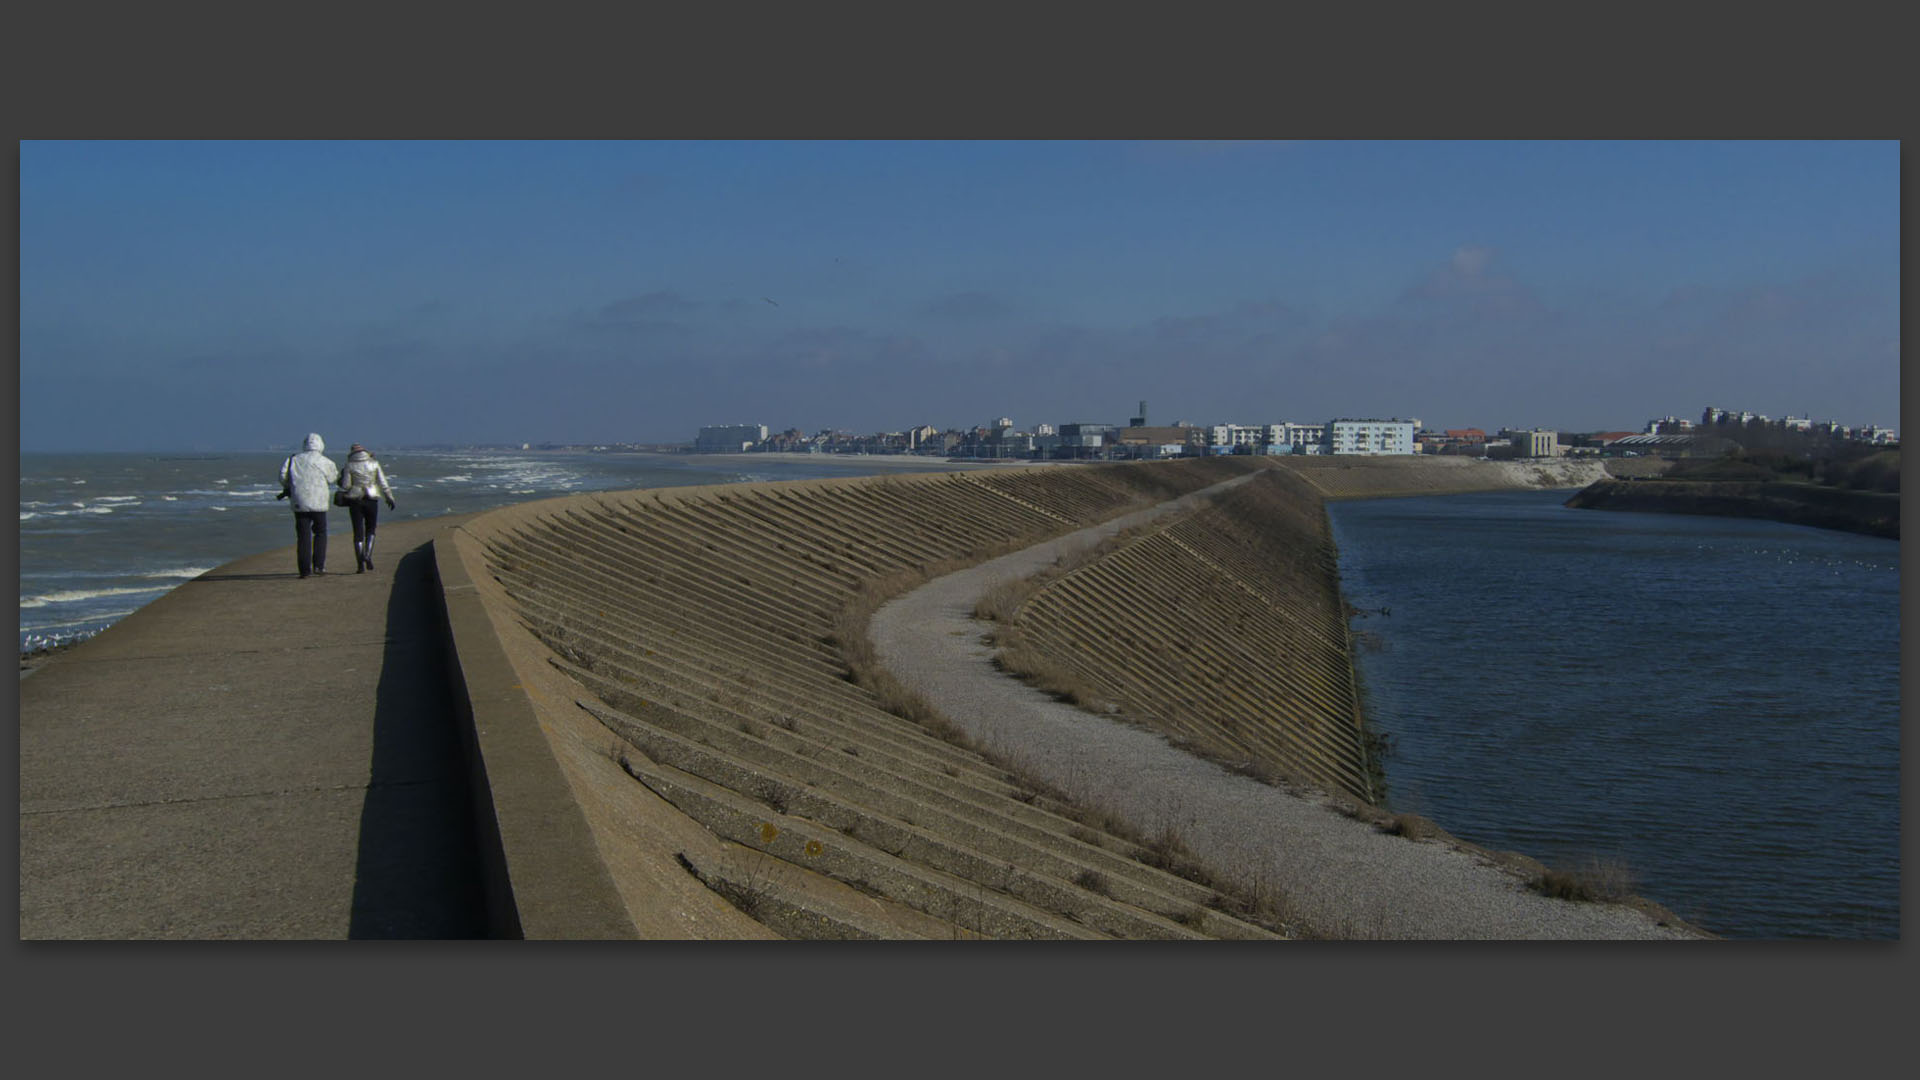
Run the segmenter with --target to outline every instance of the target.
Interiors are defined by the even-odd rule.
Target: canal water
[[[1463,839],[1571,868],[1590,858],[1624,861],[1641,893],[1714,932],[1733,938],[1899,938],[1899,542],[1758,520],[1566,509],[1567,492],[1517,492],[1330,503],[1345,598],[1363,612],[1352,621],[1370,725],[1393,741],[1385,766],[1392,809],[1423,814]]]

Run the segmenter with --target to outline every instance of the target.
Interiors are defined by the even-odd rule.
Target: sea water
[[[1573,869],[1589,858],[1619,860],[1638,878],[1638,892],[1726,937],[1891,939],[1899,937],[1899,541],[1750,519],[1566,509],[1567,492],[1523,492],[1330,503],[1344,595],[1363,614],[1352,622],[1370,724],[1395,744],[1385,763],[1392,808],[1424,814],[1463,839]]]
[[[23,652],[89,637],[182,583],[228,561],[295,542],[289,504],[277,500],[278,474],[288,452],[145,454],[20,454],[20,644]],[[380,459],[395,488],[397,509],[381,508],[381,522],[477,511],[533,499],[589,491],[828,477],[899,471],[902,459],[822,454],[818,460],[713,458],[698,455],[526,451],[382,451]],[[910,466],[928,469],[956,468],[937,458],[923,458]],[[345,530],[345,513],[339,512],[333,528]],[[345,452],[329,454],[339,464]]]

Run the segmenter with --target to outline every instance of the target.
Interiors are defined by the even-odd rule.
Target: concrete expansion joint
[[[361,648],[374,645],[384,646],[392,643],[395,639],[383,637],[369,640],[306,645],[294,647],[242,649],[221,647],[200,651],[114,656],[95,659],[90,656],[79,655],[62,657],[63,664],[100,666],[153,661],[168,661],[175,662],[201,656],[225,657],[234,656],[254,656],[346,648]],[[23,670],[23,676],[39,667]]]
[[[25,817],[139,808],[158,806],[212,803],[245,799],[276,798],[301,795],[368,790],[423,785],[434,781],[413,781],[328,785],[294,789],[268,790],[201,796],[103,803],[36,809],[21,809],[21,815]]]

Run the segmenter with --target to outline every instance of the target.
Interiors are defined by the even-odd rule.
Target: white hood
[[[283,467],[281,479],[291,490],[293,509],[300,511],[325,511],[331,504],[331,490],[339,474],[338,466],[324,455],[324,441],[318,433],[311,433],[306,436],[303,452],[291,456]]]

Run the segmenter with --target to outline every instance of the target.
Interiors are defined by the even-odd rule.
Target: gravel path
[[[1441,939],[1689,939],[1695,934],[1658,925],[1631,908],[1548,899],[1527,889],[1517,876],[1477,855],[1433,841],[1417,842],[1386,834],[1307,798],[1243,777],[1171,746],[1164,737],[1060,703],[993,668],[984,624],[970,617],[976,598],[1000,582],[1037,573],[1055,558],[1252,477],[1248,476],[942,577],[881,607],[868,630],[882,665],[984,745],[1084,803],[1109,810],[1153,833],[1174,827],[1198,857],[1245,882],[1279,889],[1294,916],[1324,936]]]

